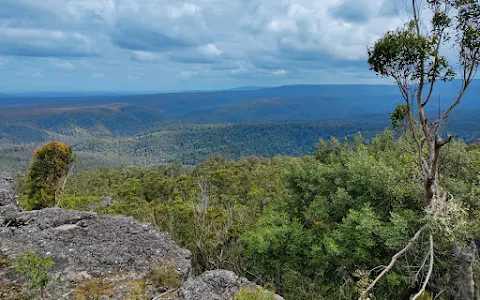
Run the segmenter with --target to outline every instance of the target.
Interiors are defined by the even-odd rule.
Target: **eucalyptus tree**
[[[465,212],[439,180],[440,159],[442,148],[451,141],[452,136],[442,136],[440,129],[442,124],[459,104],[475,77],[480,61],[480,5],[478,0],[408,0],[410,19],[403,27],[385,33],[368,51],[368,62],[371,69],[378,75],[395,81],[405,102],[409,130],[415,143],[417,162],[425,200],[425,225],[419,229],[406,246],[393,257],[390,263],[361,294],[360,299],[365,299],[375,285],[393,266],[399,257],[413,248],[422,234],[428,232],[429,249],[425,258],[427,272],[418,292],[413,299],[417,299],[424,294],[434,271],[434,251],[439,231],[448,234],[452,241],[457,257],[463,253],[465,257],[471,257],[475,247],[472,242],[468,247],[461,235],[454,237],[460,230],[460,224],[465,224]],[[435,92],[441,82],[445,82],[460,79],[460,87],[456,96],[449,100],[449,104],[435,119],[430,119],[429,109],[432,105]],[[467,274],[459,277],[457,297],[463,299],[473,299],[474,295],[473,273],[470,259]]]

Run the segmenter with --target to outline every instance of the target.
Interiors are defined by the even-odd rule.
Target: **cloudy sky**
[[[114,91],[156,91],[229,88],[248,85],[263,86],[304,83],[369,83],[378,81],[366,65],[366,47],[374,42],[381,34],[402,24],[400,1],[396,0],[133,0],[0,0],[0,92],[13,91],[63,90]]]

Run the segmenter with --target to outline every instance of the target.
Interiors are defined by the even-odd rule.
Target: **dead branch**
[[[55,207],[59,207],[59,206],[61,202],[61,197],[66,185],[68,178],[69,180],[70,175],[73,171],[75,169],[75,165],[72,165],[65,176],[61,187],[57,194],[55,196]]]
[[[407,245],[393,256],[389,264],[361,294],[358,300],[364,300],[368,294],[373,288],[379,280],[391,270],[400,256],[401,256],[413,247],[414,243],[418,240],[421,234],[426,227],[427,226],[424,226],[420,228],[410,240]]]
[[[437,142],[437,147],[440,148],[444,146],[452,141],[453,137],[451,134],[446,140],[440,141]]]
[[[422,295],[425,291],[433,271],[434,257],[433,241],[433,237],[431,233],[429,237],[430,243],[429,257],[430,256],[429,268],[428,272],[421,289],[419,291],[412,299],[413,300],[415,300]]]
[[[418,270],[415,274],[413,281],[415,282],[420,281],[420,274],[424,268],[427,263],[427,261],[429,258],[429,254],[430,252],[427,253],[427,254],[422,261],[422,262]]]

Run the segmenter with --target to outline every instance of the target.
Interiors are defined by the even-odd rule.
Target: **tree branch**
[[[75,167],[74,163],[69,169],[65,177],[62,185],[59,191],[58,190],[58,195],[56,192],[55,199],[55,206],[53,207],[59,207],[61,202],[61,197],[65,188],[67,181],[70,175],[73,171]]]
[[[433,272],[434,258],[433,238],[432,234],[430,234],[429,238],[430,242],[430,246],[429,255],[430,256],[429,269],[426,277],[421,289],[419,291],[412,299],[413,300],[415,300],[422,295],[425,291],[431,276]]]
[[[450,142],[451,142],[452,138],[453,140],[453,135],[449,135],[447,139],[442,141],[438,141],[437,144],[437,146],[435,147],[440,148],[444,146]]]
[[[436,123],[439,125],[441,123],[446,119],[447,119],[451,111],[460,103],[463,96],[466,91],[468,86],[470,82],[465,82],[460,93],[454,102],[449,106],[435,123]]]
[[[435,71],[438,66],[439,51],[443,40],[445,29],[445,27],[444,27],[438,31],[438,40],[435,46],[434,54],[435,54],[433,65],[433,70]],[[437,80],[437,76],[433,75],[428,94],[425,100],[422,104],[423,107],[425,107],[429,101],[433,92],[434,86]],[[444,13],[447,14],[449,9],[449,7],[446,3],[445,6]],[[440,8],[441,7],[437,6],[435,8],[435,13],[439,12]]]
[[[456,106],[460,103],[462,98],[473,78],[475,73],[476,73],[476,67],[477,67],[475,58],[479,55],[480,48],[477,48],[474,53],[473,56],[472,63],[469,65],[464,67],[463,71],[464,75],[462,87],[462,89],[459,94],[456,100],[446,109],[442,115],[437,121],[440,123],[447,118],[449,114],[453,109]],[[468,76],[467,73],[467,69],[468,71]]]
[[[400,256],[401,256],[413,247],[414,243],[418,240],[421,234],[426,227],[427,226],[424,226],[420,228],[410,240],[407,245],[393,256],[389,264],[361,294],[358,300],[364,300],[370,291],[383,276],[391,270]]]

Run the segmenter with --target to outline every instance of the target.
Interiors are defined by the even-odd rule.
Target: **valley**
[[[0,103],[0,164],[11,170],[27,170],[34,149],[46,142],[56,140],[72,145],[78,156],[78,167],[84,169],[112,166],[147,166],[175,162],[191,165],[197,164],[214,154],[221,154],[230,160],[252,155],[270,157],[277,155],[300,156],[311,154],[319,138],[328,139],[332,136],[342,139],[352,137],[360,131],[367,140],[391,126],[388,115],[400,102],[396,86],[383,85],[344,85],[332,86],[324,85],[312,86],[300,85],[250,90],[239,90],[142,95],[116,95],[61,97],[5,96]],[[468,142],[475,142],[480,136],[480,123],[477,118],[480,108],[474,101],[475,93],[480,90],[480,86],[475,81],[471,92],[467,94],[462,109],[454,112],[444,127],[444,131]],[[449,88],[442,86],[444,93],[448,95]]]

